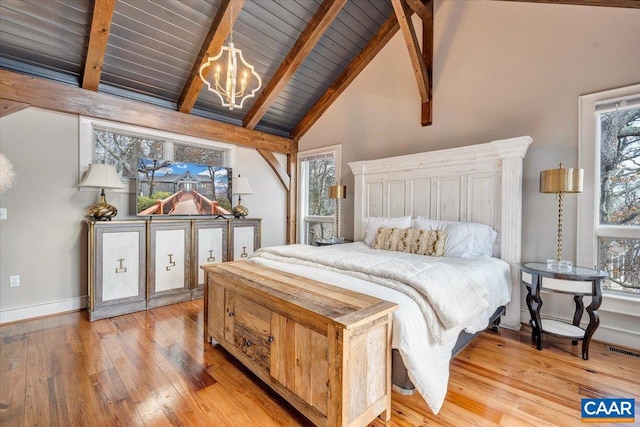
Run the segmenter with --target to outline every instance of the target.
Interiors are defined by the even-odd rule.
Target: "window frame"
[[[163,155],[163,160],[174,160],[174,148],[176,144],[224,150],[224,166],[235,170],[236,156],[236,145],[227,143],[154,129],[80,116],[79,121],[79,158],[78,181],[79,184],[93,161],[94,141],[93,137],[94,127],[107,128],[112,131],[128,134],[142,136],[154,139],[160,139],[164,140]],[[124,185],[124,190],[115,189],[110,191],[135,194],[135,179],[120,177]],[[82,191],[94,191],[90,188],[78,188]]]
[[[598,268],[598,237],[624,238],[640,238],[640,227],[620,227],[608,225],[601,225],[599,219],[599,202],[600,196],[598,183],[600,179],[599,112],[598,107],[602,105],[640,97],[640,84],[586,95],[579,96],[579,134],[578,155],[579,167],[584,168],[583,192],[578,195],[576,240],[576,264],[588,267]],[[615,290],[603,289],[603,297],[609,301],[613,310],[620,313],[629,312],[640,303],[640,294]]]
[[[297,212],[299,220],[297,227],[297,243],[306,244],[313,244],[307,241],[307,226],[309,222],[335,222],[335,215],[328,216],[306,215],[308,195],[308,188],[302,174],[303,169],[301,159],[311,156],[332,153],[335,160],[335,177],[337,182],[341,176],[341,144],[337,144],[298,152],[296,157],[298,176],[298,207]]]

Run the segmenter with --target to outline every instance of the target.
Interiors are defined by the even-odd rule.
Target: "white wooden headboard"
[[[514,138],[463,147],[389,158],[349,163],[355,178],[354,217],[354,240],[364,240],[363,220],[370,216],[394,217],[410,215],[414,217],[421,216],[438,220],[450,220],[482,223],[492,226],[498,233],[494,254],[510,264],[512,276],[512,299],[500,324],[512,329],[520,329],[520,301],[519,264],[521,260],[522,186],[523,159],[533,139],[528,136]]]

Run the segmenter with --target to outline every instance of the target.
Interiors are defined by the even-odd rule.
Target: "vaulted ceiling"
[[[394,13],[390,0],[325,1],[319,0],[232,0],[95,0],[1,0],[0,5],[0,67],[161,106],[241,126],[247,126],[288,137],[314,105]],[[260,92],[271,91],[268,103],[258,97],[246,100],[243,110],[222,107],[218,98],[203,87],[196,74],[203,58],[210,54],[215,55],[227,38],[233,19],[233,36],[235,44],[260,75],[264,83]],[[258,101],[263,111],[257,112],[251,109]]]
[[[211,119],[247,130],[255,129],[265,134],[299,139],[397,31],[401,30],[409,51],[423,105],[423,124],[430,123],[430,89],[431,49],[421,50],[409,17],[415,12],[423,22],[423,30],[433,30],[433,0],[78,0],[0,0],[0,69],[38,77],[90,91],[112,95],[200,118]],[[205,88],[196,73],[208,56],[216,55],[227,40],[232,27],[235,44],[260,75],[264,83],[256,97],[245,102],[244,108],[231,110],[220,105],[219,99]],[[639,7],[636,0],[527,0],[531,1],[625,7]],[[19,95],[6,96],[8,85],[3,81],[0,97],[21,100]],[[104,97],[93,101],[93,105],[113,99]],[[253,134],[242,134],[242,138],[251,138]]]

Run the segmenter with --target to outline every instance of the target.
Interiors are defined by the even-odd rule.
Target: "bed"
[[[526,136],[464,147],[349,164],[355,177],[354,194],[354,243],[320,247],[293,245],[260,249],[252,256],[250,261],[298,275],[346,288],[396,303],[401,307],[393,316],[394,385],[405,389],[413,384],[435,414],[439,412],[446,394],[450,359],[472,336],[500,319],[500,326],[512,329],[520,328],[520,296],[517,278],[521,243],[522,165],[527,148],[533,140]],[[372,249],[371,230],[402,228],[396,225],[405,225],[408,217],[411,229],[419,229],[431,221],[436,228],[448,224],[478,224],[496,231],[487,256],[458,257],[452,256],[430,257],[394,250]],[[383,227],[387,220],[401,221],[393,227]],[[465,293],[480,294],[480,299],[466,299]],[[448,281],[445,292],[437,285]],[[404,375],[409,381],[399,380]],[[391,264],[391,272],[385,270]]]

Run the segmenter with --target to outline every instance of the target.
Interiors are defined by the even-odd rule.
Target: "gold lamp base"
[[[249,210],[244,206],[239,203],[238,204],[238,205],[233,208],[232,211],[234,215],[235,218],[243,218],[247,216],[249,212]]]
[[[87,211],[87,215],[92,218],[96,221],[109,221],[116,216],[118,211],[116,207],[106,202],[105,194],[102,188],[100,196],[99,201],[90,207],[89,207]]]

